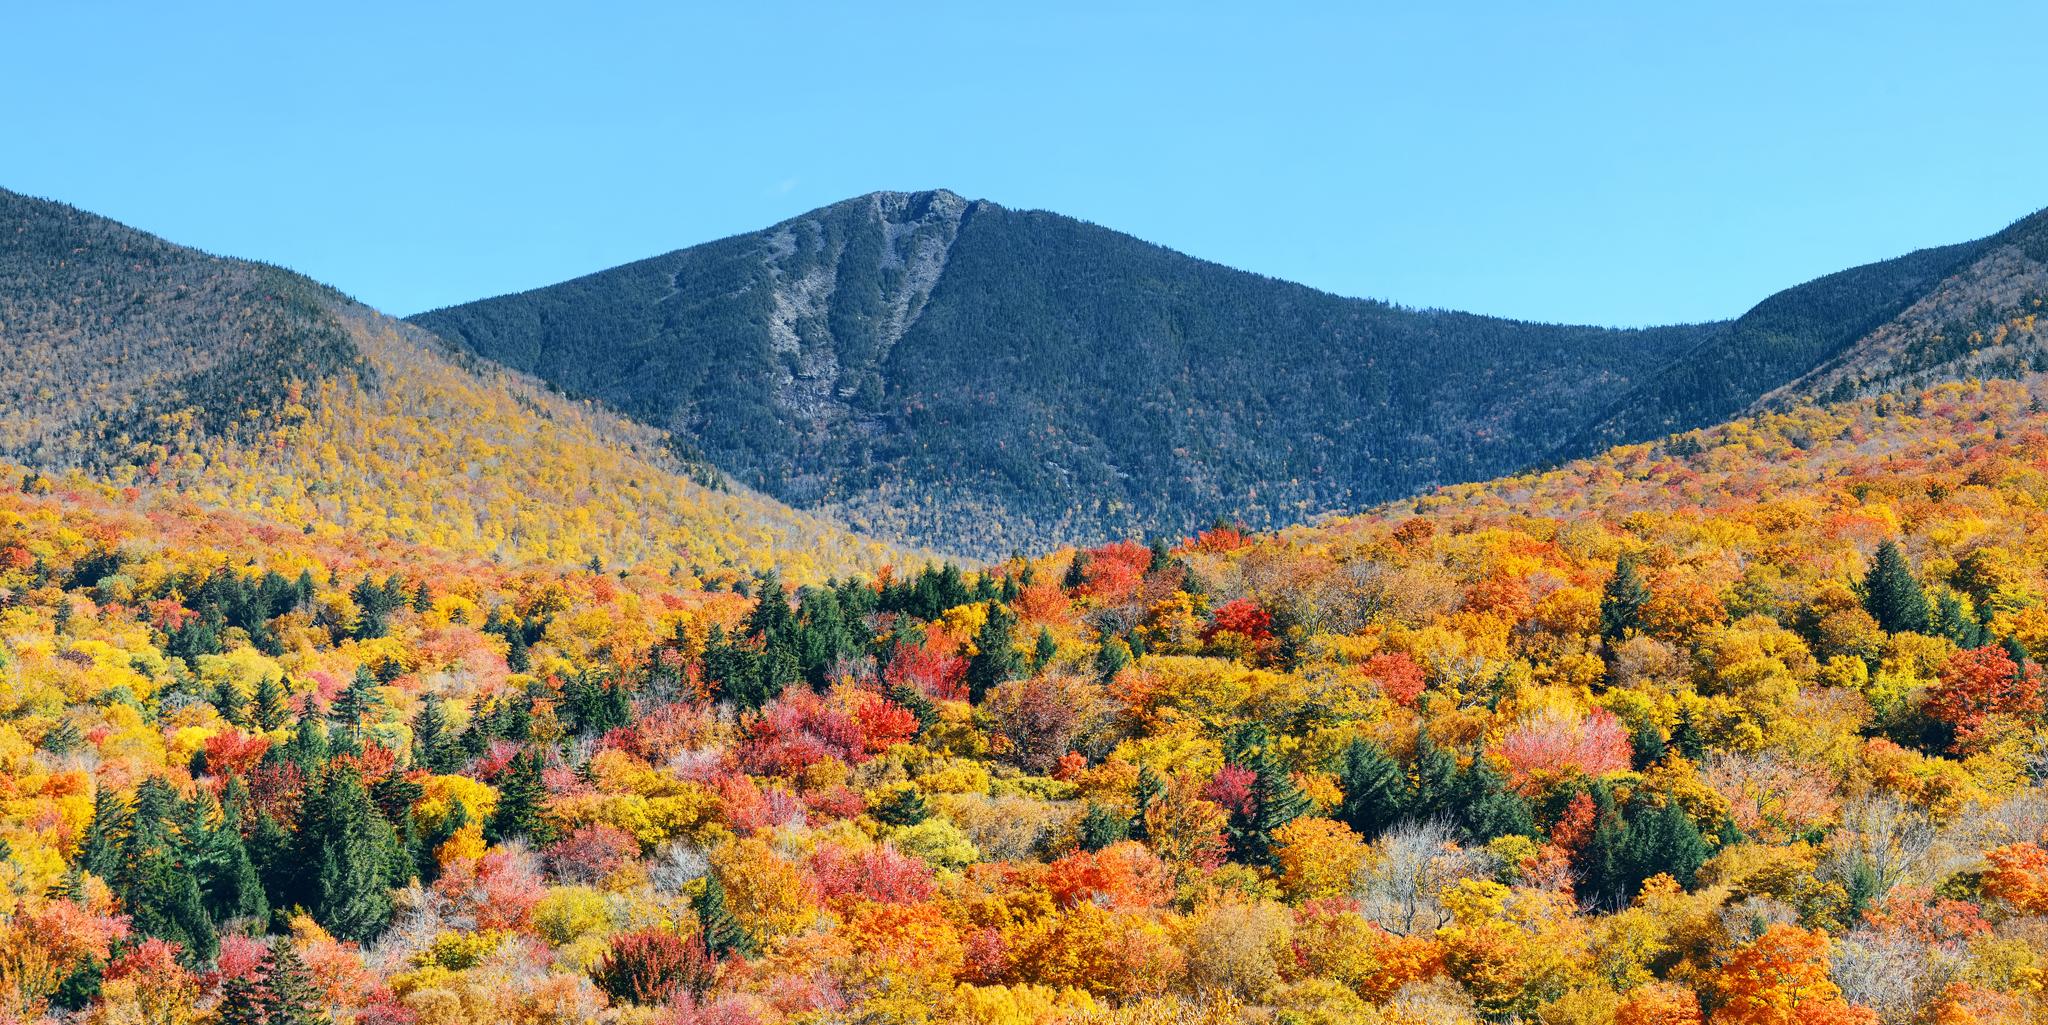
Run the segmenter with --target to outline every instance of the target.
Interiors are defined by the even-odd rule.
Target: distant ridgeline
[[[412,320],[452,341],[668,431],[678,444],[752,486],[800,507],[828,510],[871,532],[986,556],[1117,536],[1184,533],[1226,517],[1265,528],[1720,421],[1833,358],[1999,247],[1996,239],[1932,250],[1836,274],[1774,296],[1735,322],[1630,330],[1532,324],[1350,299],[1208,263],[1082,221],[935,192],[859,196],[764,230],[655,257],[546,288],[421,314]]]

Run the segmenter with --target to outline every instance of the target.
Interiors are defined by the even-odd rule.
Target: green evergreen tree
[[[381,842],[390,829],[375,809],[357,771],[342,766],[329,774],[322,787],[316,818],[305,827],[318,843],[314,917],[338,937],[365,942],[382,930],[392,915],[388,871],[391,860],[388,844]]]
[[[284,690],[276,679],[267,676],[258,682],[253,705],[253,718],[256,725],[264,731],[279,730],[289,719],[289,710]]]
[[[1269,738],[1263,727],[1248,723],[1234,730],[1225,745],[1225,763],[1252,771],[1253,775],[1248,809],[1233,809],[1227,831],[1234,857],[1246,864],[1271,867],[1276,865],[1272,849],[1272,834],[1307,811],[1311,803],[1294,783],[1271,749]]]
[[[903,786],[897,788],[887,797],[876,804],[871,813],[876,820],[887,825],[902,827],[913,826],[922,822],[930,816],[930,809],[921,791],[916,786]]]
[[[364,734],[364,721],[381,702],[377,694],[377,679],[366,666],[359,667],[349,683],[335,698],[330,709],[329,717],[337,726],[332,738],[342,743],[345,751],[361,751]]]
[[[1610,645],[1617,643],[1639,631],[1642,626],[1641,611],[1651,598],[1650,591],[1640,575],[1633,557],[1625,552],[1618,558],[1614,572],[1603,590],[1600,612],[1601,636]]]
[[[1400,765],[1378,746],[1362,739],[1355,739],[1346,748],[1338,775],[1342,798],[1337,818],[1369,841],[1378,838],[1404,816],[1408,795],[1408,780]]]
[[[1968,649],[1981,647],[1992,642],[1990,632],[1984,625],[1966,614],[1960,597],[1953,593],[1944,592],[1938,597],[1930,618],[1929,626],[1931,634],[1948,638],[1960,648]]]
[[[705,877],[704,888],[692,903],[700,924],[701,936],[706,948],[713,958],[722,960],[730,956],[750,957],[754,949],[751,937],[728,908],[723,884],[715,873]]]
[[[986,618],[975,639],[977,652],[970,660],[966,674],[970,703],[980,705],[990,690],[1003,683],[1021,676],[1023,672],[1022,659],[1016,650],[1014,632],[1016,621],[1009,609],[997,604],[990,604]]]
[[[1106,637],[1100,642],[1095,661],[1096,668],[1099,678],[1105,682],[1111,681],[1133,661],[1132,649],[1123,639],[1115,637]]]
[[[544,818],[546,791],[542,776],[543,764],[539,753],[528,750],[515,756],[499,781],[500,796],[496,807],[484,827],[486,836],[493,844],[521,835],[539,846],[552,840]]]
[[[239,688],[232,680],[222,679],[215,687],[210,701],[223,719],[235,726],[247,726],[250,721],[247,714],[248,708],[248,701]]]
[[[1102,805],[1091,802],[1078,827],[1078,842],[1081,849],[1090,852],[1098,851],[1112,844],[1128,839],[1130,832],[1130,819]]]
[[[1142,840],[1149,839],[1149,829],[1146,822],[1146,813],[1154,803],[1166,795],[1166,782],[1149,766],[1141,765],[1133,793],[1134,813],[1131,819],[1128,832],[1132,838]]]
[[[263,988],[249,973],[226,975],[221,984],[221,994],[213,1020],[216,1025],[266,1025],[262,1006]]]
[[[262,1019],[268,1025],[325,1025],[330,1021],[319,990],[315,987],[310,973],[288,937],[275,939],[262,964],[263,980],[259,1003]]]
[[[1627,866],[1628,897],[1632,899],[1645,881],[1657,874],[1668,874],[1683,886],[1691,887],[1709,854],[1708,845],[1677,800],[1667,800],[1662,807],[1640,809],[1629,824],[1624,860]]]
[[[1418,734],[1408,808],[1412,817],[1425,820],[1451,817],[1454,811],[1455,790],[1459,769],[1457,755],[1435,743],[1425,730],[1419,730]]]
[[[1484,756],[1475,756],[1470,764],[1458,777],[1453,805],[1461,828],[1474,843],[1483,843],[1504,835],[1536,835],[1537,831],[1528,802],[1509,788],[1505,780],[1493,769]]]
[[[109,787],[102,786],[96,789],[93,814],[80,847],[79,866],[106,881],[113,879],[119,864],[121,847],[128,828],[129,809]]]
[[[412,762],[416,766],[438,774],[450,773],[457,763],[457,755],[441,698],[429,693],[424,699],[421,708],[412,721],[413,740]]]
[[[1042,672],[1055,656],[1057,652],[1057,645],[1049,629],[1042,626],[1034,647],[1031,665],[1033,673]]]
[[[1887,633],[1927,632],[1929,620],[1929,609],[1925,594],[1908,563],[1903,551],[1895,542],[1888,540],[1880,545],[1862,588],[1865,609]]]

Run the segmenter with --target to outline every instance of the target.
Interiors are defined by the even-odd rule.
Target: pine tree
[[[1601,604],[1601,636],[1610,645],[1617,643],[1638,632],[1642,627],[1641,611],[1651,598],[1650,591],[1638,572],[1634,558],[1624,552],[1617,560],[1615,570],[1604,589]]]
[[[262,1005],[265,990],[247,974],[237,974],[226,977],[221,984],[221,994],[213,1021],[218,1025],[266,1025]]]
[[[1122,638],[1109,637],[1102,640],[1098,648],[1096,659],[1096,669],[1099,677],[1105,682],[1111,681],[1133,661],[1132,649]]]
[[[542,776],[543,766],[540,754],[532,751],[523,751],[511,761],[499,783],[500,796],[496,807],[485,825],[486,837],[495,843],[518,836],[527,837],[536,844],[544,844],[550,839],[543,815],[547,793]]]
[[[412,723],[413,739],[412,762],[416,766],[438,774],[451,772],[456,760],[452,745],[453,738],[447,733],[447,720],[440,698],[429,693],[423,700],[421,709],[415,716]]]
[[[128,829],[129,809],[109,787],[101,786],[95,794],[93,815],[80,846],[79,866],[103,880],[112,881],[119,865],[121,845]]]
[[[1506,781],[1495,771],[1483,756],[1475,756],[1471,763],[1458,777],[1454,804],[1461,827],[1475,843],[1483,843],[1504,835],[1536,835],[1536,830],[1532,813],[1527,801],[1508,787]]]
[[[351,681],[333,701],[328,717],[337,725],[336,739],[345,742],[345,750],[361,751],[364,730],[363,721],[381,701],[376,694],[377,681],[366,665],[358,668]]]
[[[1901,547],[1888,539],[1879,546],[1872,566],[1863,583],[1864,607],[1887,633],[1926,632],[1929,620],[1929,610],[1925,594],[1913,573]]]
[[[1146,814],[1153,804],[1166,795],[1166,782],[1149,766],[1141,765],[1133,792],[1134,813],[1131,819],[1128,832],[1132,838],[1142,840],[1149,839],[1149,829],[1146,822]]]
[[[315,820],[303,827],[319,842],[314,916],[336,936],[359,941],[372,939],[389,920],[392,910],[386,874],[392,859],[379,831],[389,834],[389,827],[375,810],[356,770],[344,767],[331,772],[323,785]]]
[[[930,809],[921,791],[916,786],[901,786],[875,805],[871,813],[876,820],[887,825],[902,827],[914,826],[930,817]]]
[[[265,1025],[325,1025],[330,1021],[320,994],[314,985],[310,973],[289,938],[281,937],[274,941],[263,962],[264,983],[260,992],[259,1006]]]
[[[1273,867],[1272,834],[1307,811],[1311,805],[1272,752],[1268,737],[1263,727],[1247,724],[1233,731],[1225,746],[1225,762],[1253,772],[1248,809],[1233,809],[1227,830],[1233,853],[1239,861],[1252,865]]]
[[[1369,841],[1376,839],[1394,825],[1404,815],[1408,794],[1408,781],[1400,766],[1379,747],[1362,739],[1355,739],[1346,749],[1339,772],[1339,784],[1343,797],[1337,818]]]
[[[1642,808],[1632,819],[1629,825],[1624,860],[1627,866],[1628,897],[1632,898],[1646,880],[1659,873],[1668,874],[1683,886],[1690,887],[1708,856],[1708,846],[1689,817],[1676,800],[1667,800],[1661,808]]]
[[[1991,642],[1990,632],[1984,625],[1966,614],[1960,597],[1953,593],[1944,592],[1939,597],[1930,618],[1929,627],[1930,633],[1948,638],[1960,648],[1969,649],[1981,647]]]
[[[725,888],[715,873],[705,877],[704,887],[693,903],[700,925],[700,934],[706,948],[714,959],[722,960],[730,956],[748,957],[754,951],[751,938],[727,906]]]
[[[267,676],[258,683],[254,698],[253,717],[257,726],[266,731],[279,729],[290,717],[284,690],[276,679]]]
[[[198,855],[203,849],[205,837],[191,834],[198,828],[188,823],[182,830],[173,823],[181,810],[174,790],[160,777],[151,777],[138,786],[136,801],[111,882],[129,915],[136,934],[178,942],[190,958],[201,961],[212,959],[217,949],[217,934],[198,882]]]
[[[1090,852],[1098,851],[1110,845],[1128,839],[1130,831],[1130,819],[1092,801],[1078,826],[1078,843],[1082,850]]]
[[[1042,672],[1055,656],[1057,652],[1057,645],[1049,629],[1042,626],[1034,648],[1032,659],[1032,672]]]
[[[1022,660],[1015,648],[1015,616],[1001,605],[990,604],[988,614],[975,640],[977,652],[969,662],[966,674],[970,703],[979,705],[990,690],[1003,683],[1022,675]]]
[[[238,686],[232,680],[222,679],[215,687],[211,699],[212,703],[223,719],[235,726],[246,726],[250,721],[247,716],[248,702]]]
[[[1451,816],[1454,811],[1455,790],[1459,769],[1457,757],[1450,751],[1437,745],[1424,729],[1418,735],[1408,807],[1412,817],[1425,820]]]

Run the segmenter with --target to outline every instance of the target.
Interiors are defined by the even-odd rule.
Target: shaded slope
[[[423,314],[413,320],[447,338],[672,432],[717,466],[785,501],[834,510],[875,531],[989,553],[1127,533],[1179,532],[1226,515],[1264,526],[1403,494],[1434,483],[1491,476],[1549,454],[1623,389],[1711,334],[1705,326],[1632,331],[1538,325],[1348,299],[1210,264],[1080,221],[935,192],[862,196],[770,228],[540,289]]]
[[[8,398],[0,455],[49,472],[80,468],[104,479],[177,488],[217,505],[254,512],[301,529],[421,541],[507,560],[646,566],[665,571],[779,565],[803,579],[877,567],[904,554],[744,490],[722,490],[699,483],[659,432],[554,393],[540,383],[449,349],[439,339],[283,270],[203,255],[69,208],[8,194],[0,223],[0,335],[14,359],[0,369],[0,394]]]

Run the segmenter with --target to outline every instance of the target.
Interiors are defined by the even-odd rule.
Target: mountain
[[[833,511],[869,531],[991,555],[1073,540],[1193,529],[1226,515],[1260,527],[1394,497],[1440,482],[1492,477],[1551,453],[1631,387],[1710,336],[1713,328],[1686,326],[1640,331],[1546,326],[1349,299],[1197,260],[1092,224],[938,192],[864,195],[759,231],[649,259],[542,289],[421,314],[412,321],[456,343],[661,428],[734,477],[796,506]]]
[[[435,337],[281,268],[202,254],[64,205],[0,191],[0,333],[12,358],[0,372],[0,455],[50,475],[73,471],[116,482],[174,488],[224,508],[247,510],[303,530],[431,543],[515,562],[544,561],[673,572],[782,567],[803,579],[874,568],[907,555],[750,492],[705,485],[716,476],[678,459],[661,433],[553,392],[541,383],[452,349]]]

